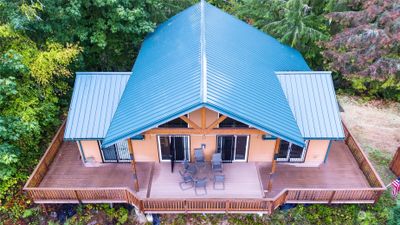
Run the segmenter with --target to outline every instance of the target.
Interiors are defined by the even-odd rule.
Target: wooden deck
[[[208,179],[206,196],[201,196],[195,195],[194,189],[190,189],[182,191],[179,186],[181,179],[178,171],[183,167],[179,163],[175,167],[174,173],[171,173],[170,163],[137,162],[137,169],[140,191],[136,194],[140,197],[169,198],[217,198],[222,197],[245,198],[261,198],[263,192],[255,163],[246,163],[224,164],[224,173],[226,177],[225,190],[213,190],[211,165],[207,164],[196,176],[200,178],[207,177]],[[133,183],[132,170],[129,163],[108,163],[98,167],[85,167],[81,161],[78,149],[75,142],[64,142],[48,171],[39,186],[45,188],[84,188],[115,187],[122,188],[127,187],[133,189]]]
[[[127,163],[123,164],[104,164],[99,167],[85,167],[82,163],[77,145],[73,142],[63,142],[62,139],[65,123],[58,132],[24,188],[36,203],[72,203],[85,202],[90,203],[125,202],[134,205],[143,211],[160,213],[177,212],[254,212],[271,213],[283,203],[321,203],[325,204],[354,203],[374,203],[385,189],[382,182],[358,144],[346,129],[346,142],[334,141],[327,162],[319,167],[313,168],[298,167],[294,164],[278,164],[273,180],[272,191],[266,193],[266,187],[268,182],[271,164],[258,162],[224,164],[224,173],[226,177],[225,190],[214,190],[210,179],[207,186],[207,195],[197,196],[193,189],[183,190],[179,188],[180,177],[178,171],[182,165],[177,164],[174,173],[171,172],[169,163],[148,162],[137,162],[137,172],[139,184],[139,192],[133,192],[134,180],[131,165]],[[206,177],[211,178],[210,164],[199,172],[199,177]]]
[[[327,162],[318,167],[311,168],[303,167],[299,167],[294,164],[289,165],[284,163],[278,163],[273,182],[273,188],[271,192],[267,193],[267,197],[273,198],[283,190],[287,188],[316,188],[335,189],[358,188],[369,188],[370,186],[367,180],[350,151],[347,145],[342,141],[334,141],[331,148]],[[271,164],[263,163],[259,163],[260,171],[271,171]],[[266,185],[267,183],[268,175],[262,177],[265,191],[267,189]],[[264,175],[268,173],[263,172]]]
[[[140,197],[169,198],[223,198],[227,197],[240,198],[262,198],[263,189],[267,190],[266,186],[271,168],[271,163],[236,163],[224,164],[224,173],[226,177],[226,187],[224,191],[214,190],[211,179],[212,173],[209,165],[199,171],[198,177],[208,177],[207,196],[196,196],[193,189],[182,191],[179,186],[180,176],[178,172],[182,166],[177,164],[173,174],[168,163],[137,162],[137,169],[140,187],[140,191],[136,194]],[[332,146],[328,161],[324,164],[316,168],[299,167],[294,164],[289,165],[284,163],[278,164],[275,177],[273,181],[273,190],[265,193],[268,198],[274,198],[283,190],[287,188],[324,188],[331,189],[362,188],[369,188],[370,186],[367,180],[345,143],[340,141],[335,141]],[[129,163],[108,163],[98,167],[85,167],[81,161],[78,149],[75,142],[64,142],[48,171],[39,186],[51,188],[116,187],[122,188],[127,187],[133,189],[133,183],[132,170]],[[153,176],[150,175],[153,168]]]

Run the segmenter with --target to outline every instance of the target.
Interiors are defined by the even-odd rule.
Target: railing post
[[[334,199],[334,198],[336,191],[332,191],[332,193],[329,199],[328,204],[331,204],[333,199]]]
[[[80,204],[82,204],[82,202],[80,198],[79,197],[77,190],[74,190],[75,196],[79,203]]]
[[[382,190],[378,190],[380,191],[375,191],[375,196],[373,205],[374,203],[375,205],[378,201],[383,192]]]
[[[187,200],[184,200],[184,208],[186,214],[188,211]]]
[[[226,202],[225,209],[226,213],[228,213],[229,212],[230,202],[228,199]]]

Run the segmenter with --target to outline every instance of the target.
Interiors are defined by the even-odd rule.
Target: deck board
[[[308,168],[304,167],[299,167],[294,164],[291,165],[282,163],[278,163],[273,181],[273,188],[271,192],[267,194],[267,197],[273,197],[285,188],[329,188],[333,189],[344,188],[366,188],[370,187],[367,180],[363,174],[345,143],[340,141],[333,141],[327,162],[317,167]],[[261,172],[265,174],[265,171],[270,171],[271,163],[259,163],[258,165]],[[262,176],[264,188],[265,189],[269,176]]]
[[[195,196],[193,188],[182,192],[179,186],[180,177],[178,173],[181,165],[177,163],[175,173],[171,174],[169,163],[137,162],[137,170],[140,188],[139,197],[146,198],[147,194],[150,198],[256,198],[262,197],[262,189],[266,187],[271,164],[258,162],[254,163],[240,163],[224,164],[224,173],[226,177],[226,190],[213,190],[211,180],[209,180],[207,188],[208,194],[204,196]],[[365,188],[370,187],[365,177],[359,168],[348,148],[343,142],[335,141],[332,146],[327,163],[315,168],[308,168],[279,163],[276,170],[276,174],[273,181],[272,192],[268,192],[267,197],[274,197],[285,188]],[[72,142],[64,142],[39,187],[77,188],[98,187],[128,187],[133,190],[133,179],[130,163],[106,163],[99,167],[85,167],[82,163],[76,143]],[[199,177],[206,176],[211,178],[211,172],[208,164],[205,170],[200,173]],[[153,175],[151,176],[151,169],[154,164]],[[151,184],[151,190],[147,189]]]

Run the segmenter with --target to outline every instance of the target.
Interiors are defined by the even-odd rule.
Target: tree
[[[349,77],[369,77],[376,79],[384,80],[397,75],[400,70],[400,23],[399,2],[390,0],[369,0],[365,1],[357,1],[347,4],[349,11],[333,12],[326,16],[333,22],[334,32],[333,38],[325,44],[326,49],[323,53],[327,64],[330,69]]]
[[[79,47],[70,45],[65,47],[52,41],[42,46],[38,46],[22,32],[17,32],[7,25],[0,25],[0,126],[0,180],[6,180],[15,174],[19,161],[19,156],[28,154],[39,150],[39,144],[44,131],[59,121],[58,117],[60,112],[59,98],[67,93],[68,87],[65,78],[72,75],[67,67],[76,57],[80,51]]]
[[[29,35],[42,39],[42,33],[62,44],[73,43],[79,44],[83,49],[83,63],[80,67],[90,71],[131,71],[134,60],[139,50],[144,37],[149,33],[153,31],[156,25],[161,22],[190,5],[194,1],[186,0],[131,0],[109,1],[98,1],[76,0],[69,1],[61,0],[44,0],[40,2],[43,6],[43,10],[39,10],[38,16],[42,21],[33,23],[30,27],[35,31]]]
[[[320,55],[321,49],[320,42],[329,38],[327,22],[323,16],[324,10],[323,10],[325,2],[317,1],[289,0],[285,1],[281,0],[261,1],[255,0],[249,0],[239,4],[236,15],[276,38],[282,42],[291,46],[299,50],[303,54],[310,65],[316,69],[321,69],[323,62]]]

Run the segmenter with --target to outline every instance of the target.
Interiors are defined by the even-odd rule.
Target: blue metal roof
[[[342,125],[337,101],[331,75],[331,72],[309,72],[278,72],[276,73],[284,91],[303,137],[306,139],[313,139],[317,138],[324,139],[342,139],[345,137]]]
[[[133,73],[129,80],[103,143],[104,147],[127,138],[134,136],[168,121],[202,107],[207,107],[273,135],[302,146],[305,143],[274,71],[288,70],[297,71],[306,71],[310,69],[299,52],[287,46],[283,45],[273,38],[245,23],[207,3],[202,2],[183,11],[157,27],[155,31],[146,38],[133,68]]]
[[[131,72],[78,72],[75,81],[74,89],[68,115],[64,138],[69,140],[74,139],[100,139],[104,138],[108,129],[126,84],[130,76]]]

